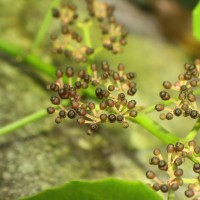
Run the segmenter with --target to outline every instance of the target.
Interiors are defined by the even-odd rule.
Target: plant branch
[[[25,126],[26,125],[45,117],[48,114],[46,110],[47,109],[43,109],[37,112],[27,116],[12,123],[10,123],[7,125],[1,128],[0,129],[0,136],[6,135],[7,134],[13,131]]]
[[[199,183],[197,177],[196,179],[192,178],[182,178],[184,184],[188,184],[192,183],[195,184]]]
[[[93,48],[92,42],[91,40],[91,36],[90,32],[92,24],[92,21],[87,21],[89,22],[81,22],[77,23],[77,25],[83,32],[83,36],[85,43],[87,46],[87,47],[92,48]]]
[[[153,135],[159,139],[166,144],[175,143],[178,141],[179,141],[179,137],[178,137],[172,133],[170,133],[159,125],[159,124],[151,119],[147,114],[143,113],[138,113],[137,117],[133,118],[129,118],[129,122],[130,121],[134,122],[138,124],[148,131]]]
[[[170,200],[174,200],[175,194],[174,196],[174,191],[170,189],[168,193],[168,198],[166,199]]]
[[[38,48],[46,36],[46,34],[48,30],[50,24],[52,20],[52,16],[51,11],[52,8],[58,6],[61,1],[62,0],[53,0],[48,9],[46,16],[44,18],[40,28],[37,34],[31,49],[31,52],[35,52],[33,51]]]
[[[31,66],[32,68],[37,69],[41,72],[48,75],[53,78],[55,78],[55,67],[52,65],[46,63],[38,57],[32,54],[24,53],[24,50],[21,48],[5,41],[1,40],[0,41],[0,51],[1,51],[15,58],[21,62],[23,62]]]
[[[193,140],[196,136],[197,135],[200,128],[200,120],[198,119],[195,124],[191,131],[189,132],[185,138],[183,138],[183,140],[188,142],[189,141]]]

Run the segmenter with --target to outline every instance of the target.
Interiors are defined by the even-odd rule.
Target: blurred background
[[[104,125],[96,135],[89,136],[76,124],[65,122],[59,125],[54,124],[54,117],[48,116],[40,120],[26,126],[0,138],[0,200],[12,200],[29,195],[35,194],[41,190],[60,185],[70,180],[79,179],[99,179],[107,177],[116,177],[130,180],[135,179],[148,182],[144,175],[149,166],[148,162],[154,148],[158,147],[165,150],[165,146],[157,139],[142,128],[132,123],[128,129],[124,129],[119,125],[114,126]],[[104,0],[106,2],[115,6],[115,15],[118,21],[124,24],[129,33],[128,43],[124,48],[124,52],[115,56],[106,51],[97,57],[97,63],[107,59],[113,68],[119,63],[124,63],[128,71],[131,70],[137,73],[136,82],[138,86],[137,101],[139,106],[151,106],[160,101],[159,92],[162,88],[162,82],[166,80],[175,81],[183,68],[183,64],[187,62],[191,63],[200,56],[200,44],[192,35],[192,19],[191,12],[198,1],[176,0]],[[22,49],[24,54],[28,54],[50,4],[50,0],[37,1],[33,0],[20,0],[13,4],[13,0],[0,0],[0,104],[0,127],[4,126],[50,105],[49,96],[45,86],[49,81],[48,77],[21,61],[20,57],[13,57],[1,49],[1,43],[6,41]],[[193,127],[194,120],[180,118],[165,122],[159,120],[159,114],[154,112],[149,115],[168,130],[182,137]],[[52,63],[58,67],[64,69],[69,60],[51,54],[49,36],[55,25],[52,24],[41,47],[35,54],[48,63]],[[85,13],[85,7],[80,6],[83,1],[76,0],[72,3],[78,3],[81,10]],[[180,200],[186,197],[179,196]]]

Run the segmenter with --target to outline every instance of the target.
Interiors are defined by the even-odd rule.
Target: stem
[[[39,120],[43,118],[48,115],[49,115],[46,109],[41,109],[41,110],[27,116],[12,123],[10,123],[7,125],[1,128],[0,126],[0,136],[5,135],[13,131],[23,127],[31,123]],[[59,106],[55,106],[53,105],[51,106],[55,108],[55,109],[59,109]],[[68,102],[66,102],[66,103],[62,105],[64,106],[68,106]]]
[[[79,22],[78,24],[77,22],[77,26],[81,29],[82,29],[83,35],[84,40],[87,47],[93,48],[93,46],[91,38],[91,31],[92,21],[88,21],[90,22],[83,23]],[[87,67],[87,72],[91,74],[91,70],[90,66],[94,61],[96,55],[97,55],[104,49],[103,46],[99,46],[99,47],[95,49],[94,53],[88,57],[88,63],[89,63]]]
[[[35,52],[33,51],[38,48],[46,36],[47,31],[51,22],[53,18],[52,19],[51,9],[54,7],[58,6],[61,1],[62,0],[53,0],[48,9],[46,16],[44,18],[40,28],[37,34],[31,49],[31,52]]]
[[[193,140],[196,136],[200,128],[200,120],[198,119],[195,124],[193,128],[192,129],[183,140],[188,142],[189,141]]]
[[[174,191],[170,189],[168,193],[168,198],[166,199],[170,200],[174,200],[175,194],[174,196]]]
[[[170,133],[159,125],[158,123],[152,120],[149,116],[144,113],[138,113],[137,117],[135,118],[129,118],[129,122],[130,121],[134,122],[138,124],[148,131],[153,135],[159,139],[166,144],[175,143],[178,141],[179,141],[179,137],[178,137],[172,133]]]
[[[89,21],[84,23],[82,22],[77,23],[77,25],[81,30],[82,28],[83,34],[83,36],[86,46],[91,48],[93,47],[91,39],[90,29],[92,25],[92,21]]]
[[[23,49],[22,49],[19,47],[2,40],[0,40],[0,51],[1,51],[13,57],[14,57],[19,60],[20,58],[20,62],[24,62],[24,63],[28,64],[35,69],[38,69],[45,74],[49,75],[50,77],[55,78],[55,67],[52,65],[46,63],[38,57],[32,54],[25,54]]]
[[[190,178],[182,178],[184,184],[188,184],[192,183],[195,184],[199,183],[197,177],[196,179],[192,178],[194,179]]]
[[[7,125],[1,128],[0,129],[0,136],[5,135],[8,133],[9,133],[17,129],[25,126],[26,125],[45,117],[48,113],[47,113],[46,109],[43,109],[37,112],[27,116],[12,123],[10,123]]]

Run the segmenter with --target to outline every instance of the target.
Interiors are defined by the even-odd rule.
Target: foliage
[[[131,199],[138,200],[161,200],[161,197],[155,193],[147,186],[140,182],[136,181],[127,181],[115,179],[106,179],[99,181],[72,181],[61,187],[54,189],[50,189],[32,197],[23,199],[21,200],[56,200],[93,200],[122,200],[126,199],[133,200]]]

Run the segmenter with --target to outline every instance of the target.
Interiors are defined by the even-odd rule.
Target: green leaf
[[[162,198],[155,192],[150,188],[143,183],[136,181],[128,181],[111,178],[107,179],[98,181],[72,181],[58,188],[46,190],[47,191],[42,192],[35,196],[23,199],[24,200],[161,200]]]
[[[196,39],[198,39],[200,42],[200,0],[199,3],[198,3],[193,11],[192,15],[193,17],[193,33]]]

